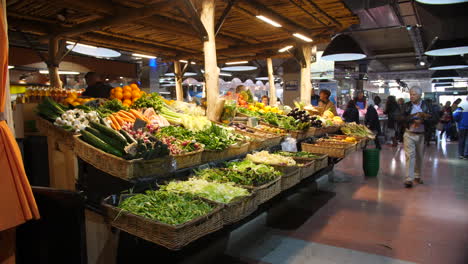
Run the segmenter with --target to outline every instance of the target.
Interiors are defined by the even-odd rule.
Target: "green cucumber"
[[[126,145],[127,143],[127,141],[125,137],[116,131],[111,128],[108,127],[100,124],[96,122],[91,121],[90,123],[91,127],[97,129],[97,130],[105,135],[121,142],[121,144]]]
[[[126,145],[127,144],[122,144],[121,142],[114,139],[105,135],[104,134],[99,132],[98,130],[91,127],[87,127],[86,130],[103,141],[122,152],[123,152]]]
[[[116,156],[121,157],[123,156],[123,153],[117,149],[116,149],[102,140],[90,133],[85,130],[82,130],[81,133],[83,140],[95,147],[105,152],[112,154]]]
[[[129,144],[136,143],[138,142],[130,135],[130,134],[125,131],[126,130],[121,129],[120,131],[119,129],[120,134],[122,134],[126,139]]]

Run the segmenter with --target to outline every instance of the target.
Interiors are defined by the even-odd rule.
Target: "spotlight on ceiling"
[[[154,56],[142,54],[134,53],[131,55],[134,57],[146,58],[151,59],[155,59],[156,57]]]
[[[432,63],[429,68],[429,70],[440,70],[459,69],[468,68],[468,66],[466,62],[462,57],[458,55],[453,55],[455,56],[442,56],[436,57],[434,61]]]
[[[422,60],[420,61],[419,62],[420,67],[421,66],[425,66],[426,64],[426,62]]]
[[[366,57],[366,55],[361,48],[357,42],[351,37],[344,34],[342,34],[337,36],[332,40],[323,53],[321,59],[329,61],[352,61],[362,59]]]
[[[430,49],[424,53],[427,55],[432,56],[446,56],[459,55],[468,54],[468,39],[463,39],[447,40],[437,39]]]

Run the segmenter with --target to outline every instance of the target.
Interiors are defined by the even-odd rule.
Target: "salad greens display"
[[[245,141],[246,139],[245,137],[239,134],[234,133],[234,130],[223,127],[213,124],[209,128],[195,133],[195,138],[197,142],[204,144],[206,150],[214,150],[219,151],[223,150],[227,148],[231,145],[235,144],[241,141]]]
[[[144,108],[148,108],[152,107],[156,112],[160,112],[161,108],[163,107],[164,103],[158,93],[152,93],[150,94],[145,94],[138,99],[133,103],[132,108],[137,109]]]
[[[307,152],[302,151],[300,152],[291,152],[283,151],[279,151],[274,153],[282,156],[293,157],[313,158],[318,158],[321,156]]]
[[[286,157],[281,155],[273,154],[271,154],[267,151],[260,151],[262,152],[257,152],[253,154],[247,154],[246,159],[255,163],[262,164],[276,165],[283,166],[292,166],[296,165],[296,164],[295,160],[290,157]]]
[[[161,187],[161,189],[172,192],[181,193],[189,193],[206,198],[206,199],[221,203],[230,203],[234,199],[238,197],[246,196],[250,195],[246,189],[239,187],[234,186],[234,183],[228,183],[210,182],[203,179],[192,178],[186,181],[175,181],[171,182],[167,185]]]
[[[264,121],[269,124],[282,128],[290,130],[304,130],[310,127],[310,122],[303,122],[299,119],[295,119],[295,118],[291,116],[287,116],[279,115],[275,113],[266,113],[263,117]]]
[[[206,202],[195,198],[192,194],[178,194],[166,191],[148,191],[144,194],[137,194],[124,200],[119,206],[122,210],[154,220],[171,225],[179,225],[201,216],[206,215],[212,211],[213,207]]]

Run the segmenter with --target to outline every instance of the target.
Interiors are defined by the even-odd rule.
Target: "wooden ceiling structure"
[[[29,33],[44,41],[54,38],[76,41],[80,43],[157,56],[169,60],[183,59],[203,62],[203,42],[208,36],[198,16],[200,11],[199,0],[45,0],[7,0],[7,8],[8,22],[10,30]],[[277,52],[286,45],[300,45],[304,42],[294,37],[292,33],[299,33],[313,39],[312,44],[329,42],[331,36],[359,22],[357,17],[347,8],[341,0],[215,0],[215,25],[217,58],[219,62],[242,59],[262,59],[270,57],[283,57],[291,55]],[[282,25],[277,28],[256,18],[257,15],[263,15]]]

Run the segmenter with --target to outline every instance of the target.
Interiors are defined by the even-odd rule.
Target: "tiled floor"
[[[235,231],[231,234],[227,254],[250,263],[431,263],[468,264],[468,161],[456,159],[456,144],[438,146],[433,145],[426,149],[423,176],[425,183],[412,189],[403,189],[402,178],[405,168],[404,152],[401,147],[393,148],[386,146],[381,153],[381,169],[378,178],[364,178],[362,171],[362,158],[360,153],[356,153],[339,163],[330,177],[349,178],[349,182],[335,183],[318,192],[312,192],[306,188],[299,190],[298,194],[290,197],[256,219]]]

